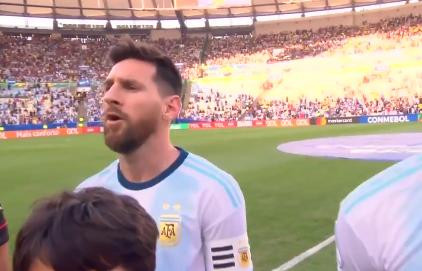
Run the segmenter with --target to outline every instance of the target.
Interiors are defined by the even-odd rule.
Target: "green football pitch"
[[[417,123],[406,124],[317,126],[298,128],[241,128],[237,129],[172,131],[173,142],[189,151],[203,156],[230,173],[238,180],[245,196],[247,206],[248,226],[255,270],[269,271],[324,240],[333,234],[333,226],[340,200],[350,191],[363,181],[392,164],[388,162],[360,161],[341,159],[324,159],[286,154],[275,150],[280,143],[297,140],[320,137],[364,134],[410,132],[422,131],[422,125]],[[65,189],[72,189],[85,178],[97,172],[117,157],[104,146],[101,134],[81,136],[46,138],[20,140],[0,141],[0,201],[4,206],[11,230],[12,248],[16,232],[27,215],[34,200]],[[335,247],[331,245],[301,263],[291,270],[331,271],[335,269]]]

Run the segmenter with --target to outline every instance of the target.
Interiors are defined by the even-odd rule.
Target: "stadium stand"
[[[322,90],[310,89],[289,93],[281,73],[255,80],[252,91],[224,83],[220,85],[201,83],[200,79],[213,78],[209,71],[216,67],[223,73],[223,77],[230,78],[232,71],[230,67],[241,64],[264,65],[274,63],[292,63],[290,74],[301,73],[301,68],[296,68],[294,60],[305,60],[320,57],[341,59],[347,57],[349,53],[366,55],[382,51],[407,50],[417,49],[422,41],[422,16],[411,16],[392,18],[359,27],[342,26],[323,28],[315,31],[307,30],[254,36],[250,35],[241,35],[205,38],[186,37],[170,40],[161,39],[155,40],[145,37],[139,40],[154,44],[170,55],[180,67],[184,78],[193,81],[196,87],[180,117],[192,120],[246,120],[303,118],[323,116],[328,117],[343,117],[365,115],[405,114],[418,112],[419,97],[412,79],[422,75],[418,70],[409,75],[399,70],[397,75],[390,72],[389,67],[377,66],[370,72],[362,76],[362,81],[357,85],[338,83],[336,93],[326,93]],[[0,125],[19,124],[61,123],[76,122],[79,116],[84,116],[89,121],[100,121],[100,90],[90,91],[84,99],[77,99],[75,89],[69,83],[88,79],[94,82],[101,82],[105,77],[110,67],[102,58],[115,39],[108,37],[78,38],[64,38],[42,35],[21,35],[4,33],[0,38],[0,67],[0,81],[4,83],[0,93]],[[22,82],[20,87],[10,89],[6,82],[11,81]],[[63,82],[62,87],[50,87],[47,82]],[[382,89],[381,84],[387,85],[389,89]],[[377,91],[368,92],[369,87]]]

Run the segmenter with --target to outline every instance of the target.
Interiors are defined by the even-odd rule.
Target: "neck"
[[[123,154],[119,156],[121,170],[126,179],[132,182],[144,182],[152,179],[157,176],[170,166],[179,156],[179,151],[171,144],[169,136],[165,136],[151,135],[141,147],[129,154]]]

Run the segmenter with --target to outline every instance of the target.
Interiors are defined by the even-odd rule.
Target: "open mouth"
[[[117,122],[123,120],[123,119],[119,114],[113,113],[107,113],[106,115],[105,113],[104,120],[107,122]]]
[[[118,116],[119,115],[114,114],[108,114],[106,118],[108,120],[113,121],[117,121],[122,119]]]

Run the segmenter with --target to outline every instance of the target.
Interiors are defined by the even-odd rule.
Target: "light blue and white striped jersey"
[[[223,271],[253,270],[247,233],[245,204],[242,192],[233,177],[215,166],[203,158],[180,149],[180,155],[172,165],[158,176],[149,181],[136,183],[130,182],[125,178],[120,170],[119,161],[115,161],[101,172],[89,178],[77,187],[77,190],[89,187],[104,187],[117,193],[131,196],[137,200],[155,220],[159,228],[160,234],[157,249],[157,271],[167,271],[171,270],[190,271],[214,270]]]
[[[336,224],[336,237],[338,264],[338,270],[347,271],[357,270],[390,271],[413,271],[422,270],[422,154],[407,159],[385,170],[363,183],[352,192],[342,201]]]

